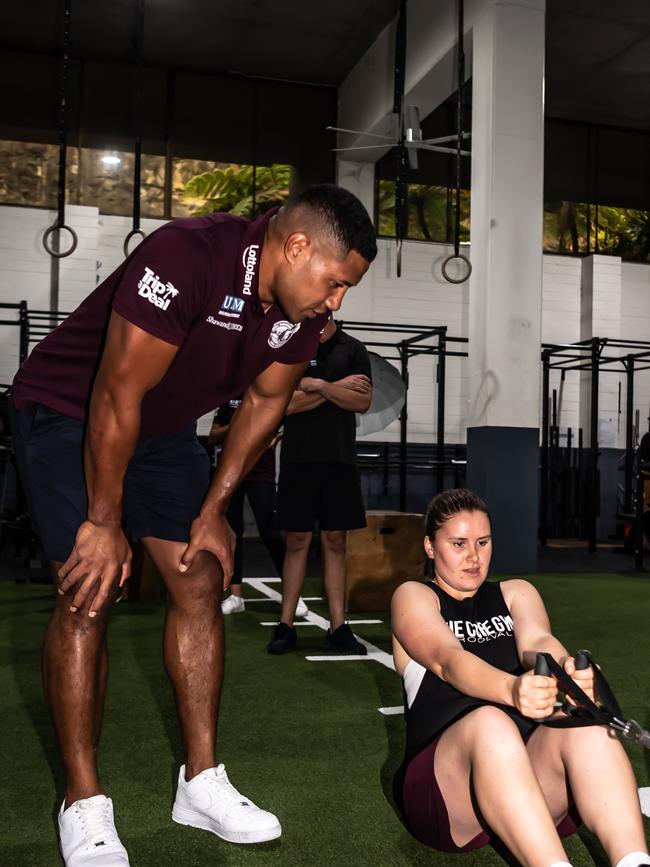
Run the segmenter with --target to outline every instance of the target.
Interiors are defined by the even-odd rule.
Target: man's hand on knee
[[[236,541],[236,537],[224,515],[219,513],[202,513],[194,521],[191,528],[189,544],[181,556],[179,566],[179,572],[186,572],[191,568],[193,560],[199,551],[207,551],[215,556],[221,565],[223,573],[223,589],[229,586],[233,572],[234,552]]]
[[[66,561],[57,572],[60,580],[58,591],[62,596],[73,587],[77,586],[70,608],[71,613],[75,613],[87,605],[88,616],[94,618],[103,609],[116,586],[122,586],[130,574],[132,554],[129,544],[120,527],[110,526],[99,526],[87,520],[82,523],[77,532],[74,548]]]

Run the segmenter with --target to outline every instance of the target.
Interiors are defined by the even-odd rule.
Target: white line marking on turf
[[[399,715],[404,713],[404,708],[402,705],[397,706],[380,707],[378,710],[381,714],[388,716],[393,715]]]
[[[341,661],[374,660],[394,671],[395,669],[392,656],[356,634],[356,639],[368,649],[368,656],[351,655],[309,656],[304,658],[310,661]],[[276,578],[245,578],[244,581],[260,593],[277,602],[282,603],[281,593],[268,586],[269,583],[277,583],[282,579]],[[330,626],[328,620],[310,611],[305,615],[304,620],[318,626],[326,632]]]
[[[305,659],[309,661],[320,662],[334,662],[357,661],[363,661],[377,659],[376,654],[368,653],[367,655],[355,654],[347,654],[306,656]]]
[[[349,625],[381,624],[384,621],[376,619],[369,619],[367,620],[348,620],[345,622]],[[294,626],[311,626],[318,625],[307,621],[304,622],[300,621],[294,621]],[[280,623],[278,621],[272,622],[266,621],[259,624],[263,626],[276,626]]]
[[[247,606],[250,603],[260,603],[258,602],[269,603],[275,601],[267,597],[255,598],[244,597],[244,601]]]
[[[639,796],[641,807],[641,811],[645,816],[650,817],[650,787],[640,787],[638,791],[639,791]]]
[[[278,621],[271,622],[269,621],[263,621],[258,625],[269,627],[274,627],[280,624]],[[294,621],[294,626],[297,627],[313,626],[315,625],[307,621],[304,622],[300,621]]]
[[[302,597],[303,601],[307,602],[310,601],[323,601],[323,597],[321,596],[315,596],[311,597]]]

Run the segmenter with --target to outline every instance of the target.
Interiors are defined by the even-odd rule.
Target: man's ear
[[[285,258],[290,265],[302,264],[306,257],[310,255],[312,247],[309,236],[304,231],[297,231],[292,233],[286,238],[284,246],[284,252]]]

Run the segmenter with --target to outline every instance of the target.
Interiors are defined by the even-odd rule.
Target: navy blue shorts
[[[32,520],[47,559],[64,562],[73,548],[77,530],[87,516],[87,496],[83,468],[84,423],[39,404],[31,404],[19,410],[10,402],[10,413],[17,466]],[[134,541],[146,536],[175,541],[188,542],[191,523],[198,514],[209,485],[209,459],[192,426],[178,433],[146,437],[139,440],[126,472],[124,484],[123,517]]]

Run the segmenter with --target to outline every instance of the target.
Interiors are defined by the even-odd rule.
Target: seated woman
[[[554,678],[534,674],[536,652],[548,651],[591,698],[593,694],[593,670],[576,670],[573,658],[552,634],[543,602],[535,588],[525,580],[486,582],[492,547],[490,520],[485,503],[473,492],[458,488],[435,496],[427,510],[424,544],[431,576],[425,583],[410,581],[397,588],[392,601],[392,623],[395,666],[404,683],[407,732],[405,760],[395,779],[395,797],[409,829],[423,844],[444,852],[469,852],[498,837],[524,867],[547,867],[569,863],[560,838],[574,832],[581,821],[598,837],[613,865],[624,867],[650,864],[633,770],[620,743],[605,727],[553,728],[539,722],[553,713],[557,690]]]

